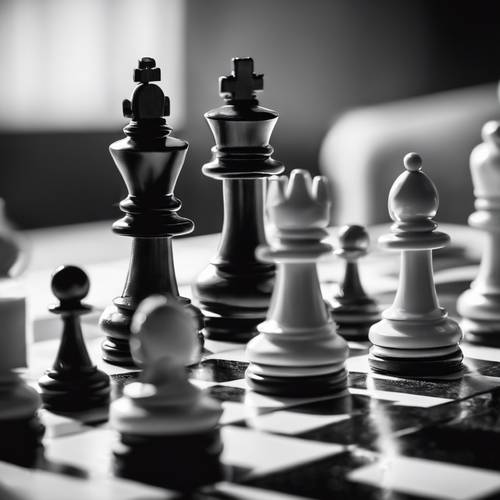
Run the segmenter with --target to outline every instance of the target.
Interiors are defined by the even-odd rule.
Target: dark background
[[[182,214],[194,219],[199,234],[217,231],[221,225],[221,188],[218,182],[203,177],[200,168],[209,158],[213,139],[203,118],[203,113],[222,104],[217,88],[218,76],[230,73],[232,56],[250,56],[255,59],[255,71],[265,73],[265,87],[260,103],[279,112],[280,118],[272,138],[276,158],[284,162],[288,170],[302,167],[317,173],[319,147],[326,132],[334,120],[347,109],[497,80],[500,72],[500,4],[494,1],[394,0],[255,0],[187,0],[185,35],[186,93],[185,127],[174,131],[174,135],[187,139],[191,146],[175,192],[184,202]],[[24,132],[0,133],[0,196],[5,198],[9,216],[21,228],[31,228],[113,218],[119,215],[116,205],[125,193],[121,180],[108,153],[108,144],[122,137],[121,129],[106,131],[30,131],[28,127]],[[116,96],[116,108],[121,108],[122,96]],[[8,69],[2,64],[3,77],[8,78]]]

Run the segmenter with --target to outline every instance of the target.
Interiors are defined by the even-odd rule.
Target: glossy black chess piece
[[[130,194],[119,205],[125,216],[113,224],[113,231],[118,234],[133,237],[132,250],[128,274],[122,295],[114,299],[112,304],[102,314],[100,324],[107,337],[102,346],[104,361],[123,366],[134,365],[129,345],[131,319],[139,303],[149,295],[158,294],[169,296],[183,304],[198,318],[199,330],[203,329],[203,319],[200,311],[191,304],[190,300],[179,295],[173,260],[171,238],[189,233],[195,228],[192,221],[177,214],[182,204],[174,195],[175,184],[182,167],[188,146],[187,142],[173,137],[164,117],[169,115],[170,107],[169,100],[158,86],[149,82],[160,81],[160,68],[156,67],[154,59],[146,57],[139,60],[139,66],[134,72],[134,81],[138,83],[130,100],[123,101],[123,114],[132,121],[123,129],[127,137],[112,144],[109,149]],[[199,333],[200,342],[203,336]]]
[[[284,170],[283,164],[271,158],[274,149],[269,145],[269,139],[278,118],[277,112],[259,106],[256,93],[263,89],[263,75],[254,74],[252,58],[235,58],[233,75],[219,78],[220,92],[227,104],[204,114],[214,136],[216,144],[213,149],[213,159],[202,167],[203,173],[208,176],[223,181],[224,219],[221,240],[217,254],[210,264],[198,278],[194,291],[205,317],[206,335],[210,338],[244,342],[256,334],[256,326],[265,319],[274,281],[275,269],[273,264],[257,260],[255,253],[257,247],[266,244],[264,225],[264,199],[265,179]]]
[[[364,227],[357,225],[349,225],[341,228],[338,236],[339,246],[334,253],[345,261],[345,272],[337,292],[330,301],[332,315],[339,328],[338,333],[348,340],[368,340],[368,332],[371,325],[380,320],[380,313],[379,308],[375,300],[366,294],[360,279],[358,265],[358,259],[366,255],[369,244],[369,236]]]
[[[42,399],[45,407],[55,412],[68,412],[81,411],[104,406],[109,402],[110,390],[109,376],[97,368],[90,359],[82,334],[80,316],[91,311],[91,307],[81,301],[87,296],[89,289],[89,278],[83,270],[75,266],[60,266],[53,275],[51,285],[52,291],[60,303],[49,307],[49,311],[60,316],[64,324],[59,349],[53,366],[39,381]]]

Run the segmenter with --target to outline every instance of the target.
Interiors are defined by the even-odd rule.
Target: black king
[[[224,204],[224,221],[218,253],[198,279],[194,290],[205,317],[206,334],[209,338],[239,341],[245,341],[257,333],[256,326],[265,319],[273,286],[275,271],[273,263],[259,262],[255,255],[256,248],[266,243],[264,228],[264,191],[266,178],[282,172],[284,168],[281,163],[271,158],[273,149],[268,142],[278,118],[277,112],[259,106],[256,93],[263,89],[263,76],[253,73],[253,60],[249,58],[233,58],[234,69],[231,75],[219,78],[220,95],[225,98],[226,105],[207,112],[205,116],[217,144],[212,148],[213,160],[203,166],[203,174],[222,181]]]
[[[202,327],[202,318],[199,310],[192,305],[189,300],[179,295],[173,262],[171,238],[180,235],[190,233],[194,227],[193,221],[177,215],[182,203],[174,195],[174,188],[185,158],[188,143],[170,136],[171,129],[167,126],[164,116],[169,116],[169,100],[158,86],[149,82],[160,81],[160,68],[156,67],[154,59],[145,57],[139,61],[138,68],[134,70],[133,78],[138,84],[134,90],[131,100],[123,100],[123,114],[132,120],[124,129],[126,137],[110,145],[110,152],[130,194],[119,205],[125,216],[113,224],[113,231],[118,234],[133,237],[130,265],[123,292],[102,314],[100,324],[107,337],[102,346],[104,360],[117,365],[129,366],[134,364],[129,348],[130,326],[132,317],[140,301],[152,294],[161,294],[181,302],[199,318],[200,331]]]

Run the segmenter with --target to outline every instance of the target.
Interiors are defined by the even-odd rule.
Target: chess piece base
[[[219,428],[204,432],[190,435],[156,436],[158,435],[144,436],[129,434],[121,434],[120,441],[114,449],[114,469],[117,476],[148,483],[156,486],[183,491],[191,491],[201,486],[219,481],[224,478],[224,470],[220,460],[220,455],[222,451],[222,444]]]
[[[206,338],[213,340],[236,342],[237,343],[246,343],[252,338],[257,335],[257,325],[265,319],[265,311],[261,312],[258,317],[250,318],[238,317],[237,311],[233,317],[228,313],[223,316],[213,312],[208,309],[201,309],[205,317],[205,334]]]
[[[253,263],[243,267],[239,271],[235,269],[233,274],[220,272],[214,264],[210,264],[200,276],[195,286],[194,293],[198,298],[205,320],[205,334],[208,339],[238,342],[246,342],[257,334],[257,325],[265,320],[274,282],[274,266],[269,264]]]
[[[335,299],[329,302],[330,310],[333,318],[338,327],[338,333],[346,339],[351,340],[368,340],[368,333],[370,326],[380,320],[380,311],[376,302],[367,298],[360,304],[341,303]]]
[[[469,343],[494,347],[500,347],[500,317],[498,321],[486,320],[479,320],[467,318],[461,321],[460,325],[464,333],[465,338]]]
[[[60,371],[52,370],[48,372],[40,378],[39,383],[41,390],[41,396],[45,408],[55,412],[67,412],[82,411],[93,408],[98,408],[104,406],[109,403],[110,393],[109,377],[103,372],[94,367],[90,370],[86,371]]]
[[[345,369],[330,374],[314,376],[288,377],[265,376],[253,373],[250,366],[246,373],[246,381],[251,390],[260,393],[273,396],[290,397],[311,397],[333,395],[346,389],[347,385],[347,373]]]
[[[455,351],[441,356],[431,357],[426,357],[423,353],[422,357],[393,357],[374,354],[371,348],[368,358],[369,365],[373,372],[388,375],[403,377],[434,378],[452,374],[456,374],[460,377],[463,367],[462,363],[463,355],[459,347]],[[416,355],[419,350],[415,350]]]
[[[37,417],[31,417],[22,419],[0,420],[0,460],[26,467],[34,467],[43,452],[42,439],[45,429],[43,425]]]

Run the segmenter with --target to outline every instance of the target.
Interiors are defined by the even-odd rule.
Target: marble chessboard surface
[[[497,457],[500,444],[500,349],[462,344],[466,370],[462,379],[449,381],[425,381],[370,374],[367,360],[368,343],[350,342],[348,392],[334,397],[299,399],[273,398],[252,393],[246,389],[244,374],[247,364],[243,345],[206,340],[203,361],[190,369],[191,381],[222,402],[224,411],[221,422],[224,448],[222,458],[227,474],[226,480],[204,488],[195,498],[285,499],[290,498],[388,499],[438,499],[463,500],[500,498],[500,464]],[[177,493],[113,477],[112,446],[116,436],[101,413],[67,417],[42,410],[41,417],[46,427],[44,443],[47,466],[42,470],[25,469],[0,462],[0,499],[134,499],[177,498]],[[70,230],[47,237],[46,232],[33,235],[35,253],[24,283],[31,291],[31,313],[34,318],[34,336],[26,378],[33,384],[53,360],[61,325],[46,313],[42,303],[50,300],[49,277],[57,256],[48,251],[56,238],[60,252],[78,238],[83,242],[98,241],[100,226],[88,226],[76,234]],[[92,282],[90,301],[96,306],[96,313],[85,318],[83,329],[93,360],[112,377],[113,397],[119,396],[124,385],[137,377],[137,372],[109,365],[99,360],[99,351],[102,335],[96,324],[101,305],[107,302],[115,282],[120,284],[126,271],[124,248],[124,262],[112,258],[80,248],[82,257],[73,263],[86,267]],[[465,243],[477,240],[453,227],[450,231],[455,245],[435,258],[437,291],[443,305],[453,314],[457,294],[465,288],[477,269],[477,248],[465,248]],[[377,296],[382,303],[390,302],[397,280],[397,256],[374,253],[360,271],[366,289]],[[214,249],[216,238],[199,237],[204,241],[187,238],[176,242],[177,272],[182,291],[188,293],[190,280],[196,270],[185,263],[198,262],[203,266]],[[325,294],[329,293],[342,267],[338,261],[326,261],[319,268]]]

